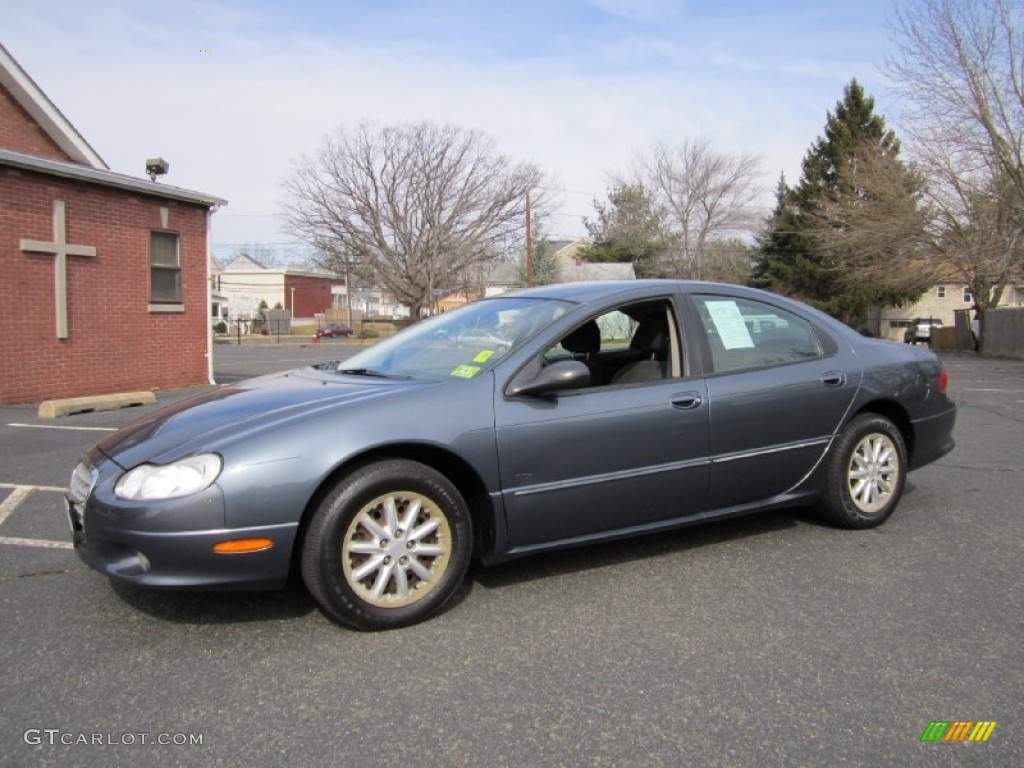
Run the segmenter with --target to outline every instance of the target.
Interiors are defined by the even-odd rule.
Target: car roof
[[[583,304],[598,300],[620,296],[627,298],[634,294],[646,294],[677,291],[688,293],[717,293],[722,292],[739,297],[768,299],[788,303],[796,301],[784,296],[759,289],[730,283],[672,279],[641,279],[637,280],[619,280],[557,283],[536,287],[516,290],[496,295],[488,298],[515,297],[548,298],[565,300]]]
[[[515,290],[492,297],[526,297],[559,299],[582,303],[586,303],[596,299],[651,291],[680,290],[691,292],[698,289],[726,289],[743,293],[758,293],[755,289],[729,284],[684,280],[662,279],[642,279],[638,280],[620,280],[556,283],[537,287]]]
[[[519,297],[558,299],[582,304],[620,297],[625,301],[635,297],[640,299],[670,292],[724,294],[735,297],[756,300],[766,300],[787,306],[806,315],[811,314],[834,331],[846,336],[860,338],[857,332],[829,315],[799,300],[759,289],[730,283],[669,279],[641,279],[635,280],[601,281],[558,283],[537,287],[516,290],[495,295],[488,298]]]

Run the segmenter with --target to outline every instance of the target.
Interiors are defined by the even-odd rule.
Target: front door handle
[[[845,384],[846,378],[845,373],[838,371],[830,371],[821,375],[820,379],[825,386],[832,387],[838,387]]]
[[[677,409],[686,410],[694,409],[700,406],[704,400],[700,393],[691,391],[673,395],[670,399],[671,404]]]

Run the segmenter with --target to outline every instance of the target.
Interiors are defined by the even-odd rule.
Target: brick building
[[[210,214],[226,201],[208,195],[110,171],[100,157],[1,45],[0,48],[0,376],[0,404],[144,389],[160,389],[206,383],[211,380],[208,263]]]
[[[265,267],[247,255],[237,256],[220,268],[214,267],[214,288],[224,298],[225,318],[230,321],[251,319],[261,300],[271,308],[278,305],[292,313],[293,318],[308,320],[330,309],[334,301],[334,295],[344,291],[344,278],[309,267],[292,266],[276,267]]]

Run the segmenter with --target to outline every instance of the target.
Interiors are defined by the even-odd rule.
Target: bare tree
[[[263,244],[253,243],[239,246],[234,249],[233,258],[241,256],[245,256],[261,266],[267,268],[274,268],[282,265],[283,261],[282,257],[277,248]]]
[[[992,179],[985,188],[974,182],[968,183],[947,164],[944,169],[946,184],[937,187],[932,196],[935,213],[934,228],[935,250],[943,267],[954,274],[969,287],[979,319],[981,340],[984,345],[985,320],[984,310],[998,306],[1007,285],[1024,277],[1024,224],[1021,205],[1015,185],[1004,177]],[[937,159],[936,168],[944,168]]]
[[[320,250],[320,265],[338,272],[353,272],[364,280],[382,284],[417,315],[432,302],[433,291],[463,288],[459,280],[523,240],[525,229],[524,211],[526,191],[538,189],[542,173],[532,165],[515,162],[496,152],[492,140],[478,132],[424,122],[379,128],[364,123],[352,130],[340,129],[312,156],[301,156],[283,183],[288,196],[283,205],[289,228]],[[542,195],[533,193],[535,207]]]
[[[700,279],[712,277],[709,268],[709,251],[714,241],[733,239],[745,232],[753,232],[761,219],[758,204],[763,192],[759,180],[761,175],[759,158],[752,154],[730,155],[714,151],[708,138],[686,139],[675,148],[659,142],[636,162],[634,182],[646,188],[666,214],[666,221],[675,238],[675,245],[666,252],[663,272],[672,276]],[[619,180],[620,186],[629,183]]]
[[[754,264],[754,245],[738,237],[717,238],[708,243],[702,262],[704,273],[702,279],[713,281],[746,285],[750,283]]]
[[[930,202],[935,212],[934,241],[939,260],[969,285],[978,311],[997,305],[1007,282],[1024,275],[1024,51],[1024,21],[1021,2],[1015,0],[919,0],[896,14],[894,27],[900,54],[887,62],[889,71],[909,103],[909,134],[913,139],[913,150],[928,177]]]

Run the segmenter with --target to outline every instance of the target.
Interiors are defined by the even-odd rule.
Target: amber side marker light
[[[266,538],[251,538],[249,539],[243,539],[223,541],[218,543],[213,546],[213,552],[224,554],[254,552],[268,549],[273,546],[273,540]]]

